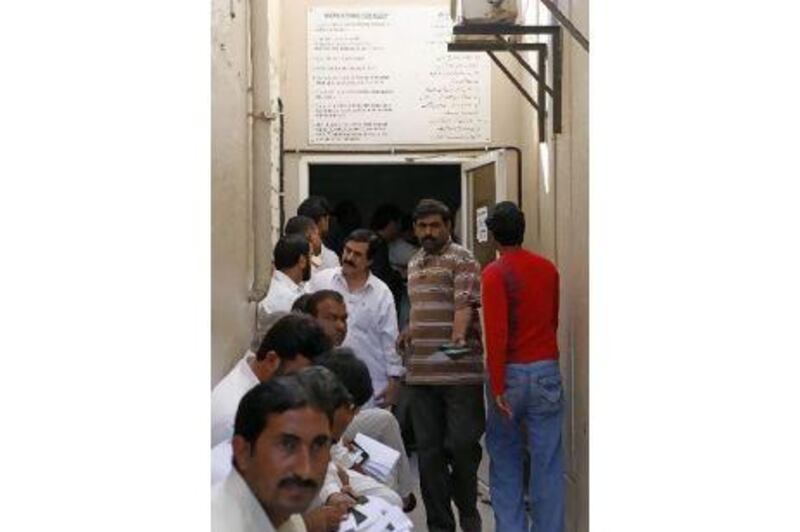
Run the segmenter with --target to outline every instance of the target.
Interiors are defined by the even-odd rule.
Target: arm
[[[343,484],[339,476],[337,467],[332,460],[329,464],[323,484],[318,496],[323,505],[327,504],[328,500],[332,495],[341,491]]]
[[[466,333],[470,323],[472,315],[472,307],[463,307],[463,308],[455,310],[454,315],[451,342],[455,344],[461,344],[465,343]]]
[[[480,265],[470,257],[463,260],[457,265],[454,274],[454,316],[451,342],[457,344],[463,344],[466,338],[467,331],[473,316],[473,310],[480,306],[480,277]]]
[[[381,348],[385,358],[386,371],[390,381],[387,388],[381,391],[376,398],[381,406],[395,405],[399,388],[399,380],[405,373],[403,362],[397,351],[396,344],[398,337],[397,317],[393,297],[390,291],[386,291],[381,299],[379,309],[380,314],[379,329]]]
[[[482,281],[483,285],[482,290],[487,365],[492,392],[495,397],[502,394],[505,388],[505,365],[507,357],[508,335],[508,300],[501,273],[495,268],[490,267],[484,272]]]

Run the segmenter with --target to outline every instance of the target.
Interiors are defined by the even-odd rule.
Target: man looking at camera
[[[325,397],[321,397],[305,382],[294,375],[275,378],[257,385],[243,397],[236,414],[233,441],[233,467],[226,479],[212,490],[212,532],[273,532],[278,529],[287,532],[305,532],[306,528],[301,513],[307,509],[320,490],[329,465],[331,438],[331,420]]]
[[[469,251],[451,240],[452,218],[449,208],[437,200],[425,199],[420,201],[413,214],[415,233],[422,246],[408,264],[408,287],[411,306],[410,323],[399,342],[406,352],[407,372],[406,379],[411,417],[418,450],[421,490],[426,509],[428,529],[433,532],[454,532],[455,524],[450,501],[456,502],[461,528],[466,532],[481,532],[481,519],[477,509],[477,472],[482,454],[479,442],[485,427],[482,385],[484,377],[478,308],[480,304],[480,266]],[[457,356],[446,348],[458,348]]]

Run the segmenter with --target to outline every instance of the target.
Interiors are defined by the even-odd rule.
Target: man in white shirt
[[[297,314],[290,314],[281,318],[269,329],[255,353],[248,351],[232,370],[212,390],[212,437],[211,446],[214,447],[233,436],[234,417],[241,398],[254,386],[275,376],[291,373],[308,366],[320,355],[331,349],[332,344],[320,325],[310,317]]]
[[[399,379],[405,371],[400,357],[397,353],[395,343],[398,333],[394,299],[390,290],[384,283],[370,272],[371,261],[379,242],[378,238],[371,230],[359,229],[352,232],[345,241],[342,266],[320,272],[309,282],[308,293],[324,289],[337,291],[344,297],[347,309],[347,334],[342,345],[352,348],[358,357],[366,363],[371,375],[373,387],[377,393],[367,406],[375,405],[385,407],[395,404],[399,390]]]
[[[306,216],[300,215],[291,218],[287,221],[284,230],[284,235],[298,234],[304,236],[309,242],[311,249],[311,274],[312,276],[323,269],[338,266],[338,262],[332,265],[328,264],[323,267],[323,253],[322,249],[323,245],[319,229],[314,220]]]
[[[318,228],[320,237],[325,238],[330,228],[330,216],[332,211],[326,199],[320,196],[309,196],[298,206],[297,215],[305,216],[312,219],[316,224]],[[321,252],[318,254],[320,263],[319,270],[321,270],[338,267],[340,264],[339,258],[336,253],[329,249],[321,242],[320,246]]]
[[[362,409],[372,395],[373,391],[368,370],[365,363],[356,356],[350,348],[337,348],[317,359],[317,364],[330,370],[339,380],[350,394],[351,402],[339,404],[334,412],[332,430],[333,445],[331,450],[332,462],[349,472],[349,484],[358,495],[376,496],[407,511],[411,511],[416,504],[412,491],[414,486],[400,487],[397,481],[397,465],[388,479],[384,484],[368,477],[369,483],[363,480],[364,474],[359,465],[349,464],[350,443],[358,432],[367,433],[357,428],[359,417],[366,413],[375,412],[392,415],[381,409]],[[342,483],[336,482],[331,483],[329,474],[321,491],[321,498],[332,492]],[[405,458],[405,450],[401,449],[401,457]],[[403,494],[402,501],[398,494]],[[355,433],[350,430],[356,428]],[[408,491],[401,491],[401,487]],[[392,489],[387,492],[387,487]]]
[[[331,430],[332,416],[327,406],[328,398],[318,393],[308,381],[295,374],[272,379],[248,391],[242,399],[236,414],[233,441],[233,468],[224,481],[213,488],[211,500],[212,518],[212,532],[273,532],[277,530],[288,532],[306,532],[306,527],[300,514],[307,509],[320,490],[330,461]]]
[[[259,313],[270,313],[278,311],[289,312],[295,300],[304,293],[304,282],[309,280],[311,273],[310,245],[304,236],[295,234],[281,237],[276,244],[273,253],[273,264],[274,270],[267,295],[259,304]]]
[[[413,508],[416,503],[413,493],[414,481],[398,421],[390,411],[380,408],[363,408],[358,411],[352,421],[347,427],[342,437],[343,441],[350,442],[360,432],[400,452],[398,464],[386,484],[400,494],[404,502],[404,509]],[[319,322],[337,348],[332,351],[333,356],[348,352],[357,357],[350,348],[339,349],[347,334],[347,309],[342,295],[334,290],[321,290],[311,293],[305,310]],[[326,360],[330,357],[326,355],[317,360]],[[366,397],[364,404],[370,402],[371,397]],[[370,388],[372,391],[372,381],[370,376]],[[350,385],[345,383],[349,390]]]

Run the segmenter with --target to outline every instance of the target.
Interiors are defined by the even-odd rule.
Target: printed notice
[[[478,243],[484,243],[488,242],[488,228],[486,222],[488,218],[488,207],[484,206],[476,209],[475,219],[476,223],[476,239]]]
[[[447,52],[452,26],[448,9],[425,7],[376,7],[372,8],[313,8],[309,10],[308,32],[309,142],[313,144],[369,144],[490,143],[490,65],[484,53]]]

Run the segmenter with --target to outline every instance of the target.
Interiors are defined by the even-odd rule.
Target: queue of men
[[[479,532],[483,529],[476,497],[484,431],[490,460],[490,490],[497,531],[561,532],[564,525],[564,493],[561,437],[562,397],[556,337],[558,321],[558,274],[552,262],[520,248],[525,228],[524,214],[510,201],[492,207],[486,223],[500,256],[483,270],[467,248],[453,241],[453,215],[443,202],[421,199],[411,218],[419,248],[389,287],[372,269],[377,256],[383,273],[389,264],[388,225],[401,217],[388,209],[371,225],[380,232],[357,228],[344,237],[341,259],[321,241],[330,228],[331,210],[324,198],[310,197],[299,206],[298,215],[290,219],[273,252],[274,271],[267,296],[259,303],[257,328],[251,347],[212,391],[212,519],[214,531],[336,531],[362,498],[375,498],[410,513],[415,506],[414,483],[395,407],[402,394],[415,440],[421,492],[429,531],[455,532],[457,523],[464,532]],[[397,451],[400,457],[389,478],[375,478],[346,459],[359,432]],[[406,327],[398,329],[398,309],[402,299],[409,307]],[[530,457],[527,475],[523,472],[526,451]]]

